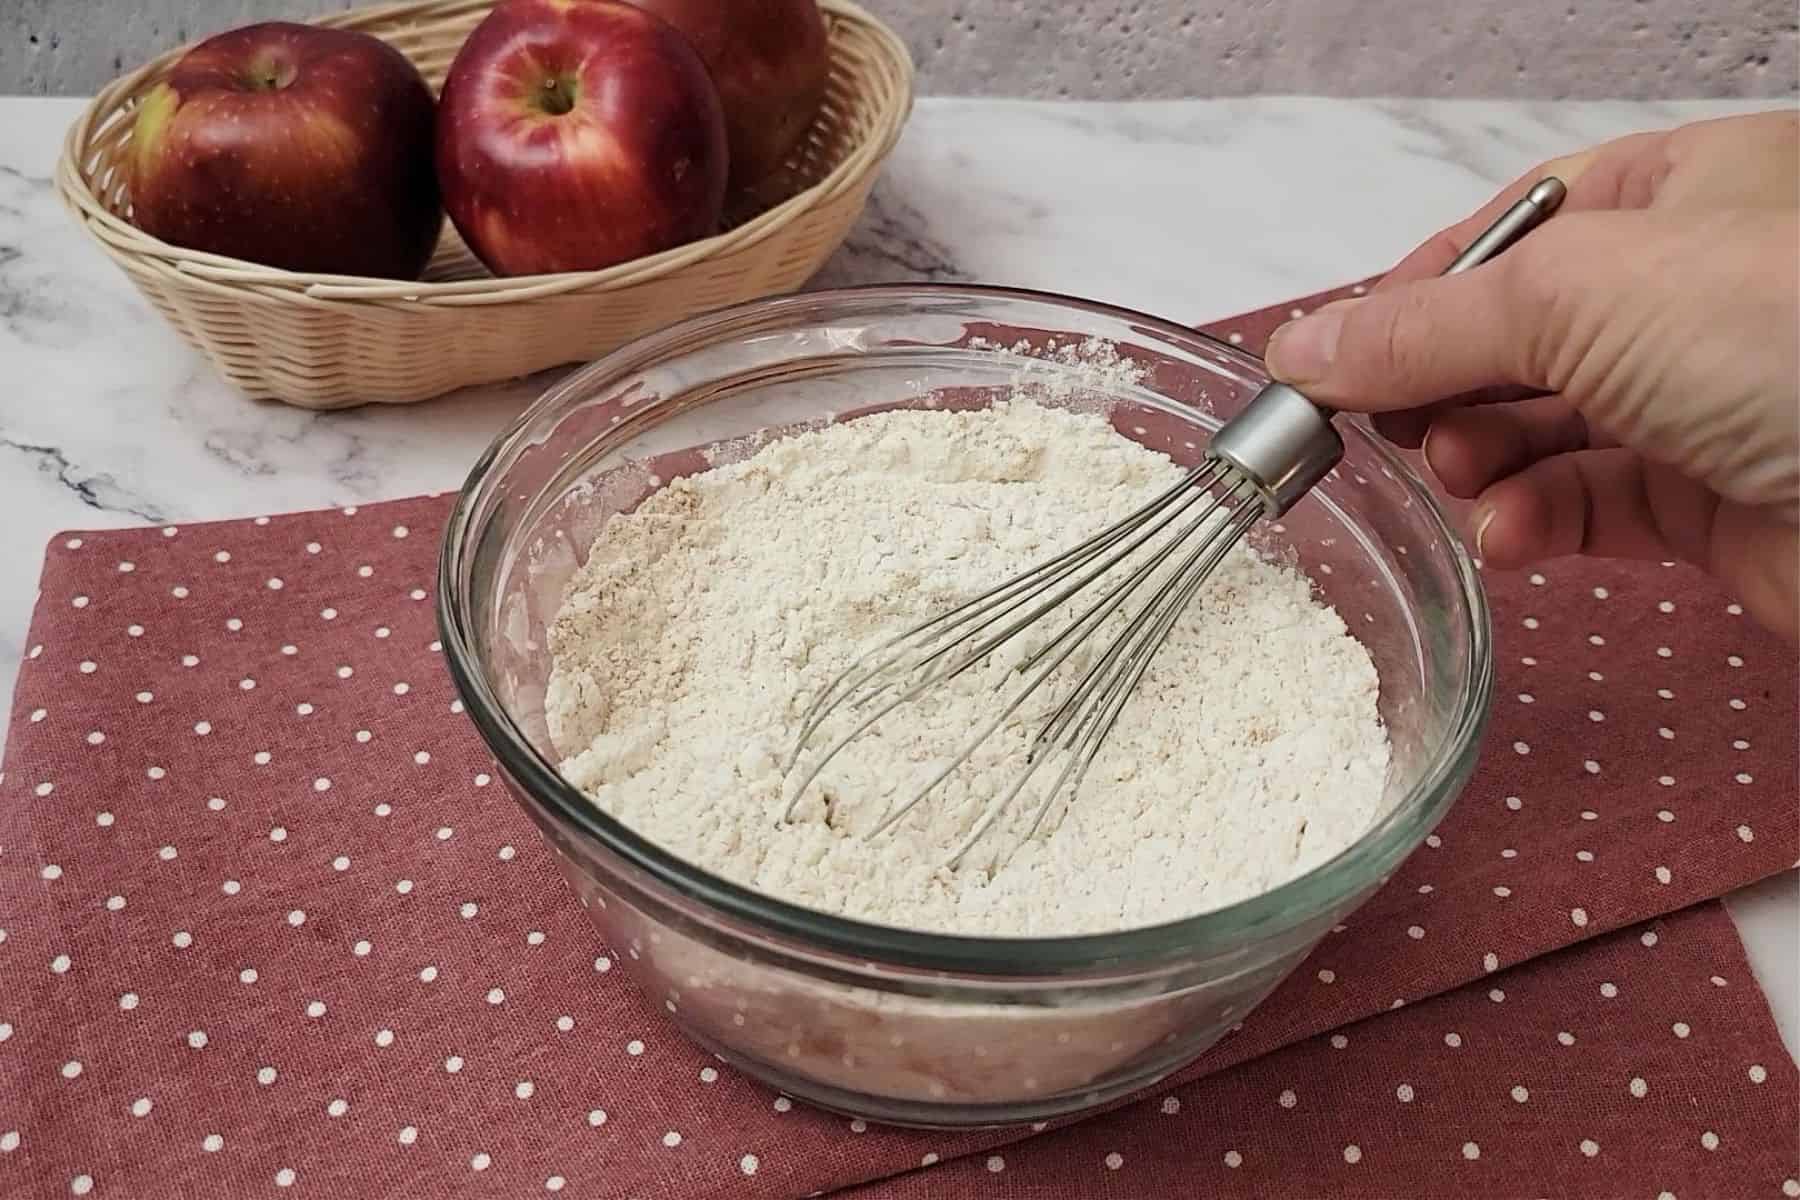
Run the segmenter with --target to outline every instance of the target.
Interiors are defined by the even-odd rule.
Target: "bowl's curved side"
[[[1493,688],[1488,611],[1477,571],[1424,484],[1364,430],[1346,429],[1349,474],[1329,482],[1309,508],[1323,532],[1349,530],[1340,550],[1374,561],[1364,616],[1388,626],[1418,741],[1410,785],[1355,844],[1270,892],[1196,916],[1112,934],[1038,938],[955,937],[869,924],[780,902],[684,862],[596,808],[559,776],[537,717],[508,698],[509,671],[548,669],[496,652],[507,637],[536,646],[557,597],[543,582],[571,570],[586,548],[552,513],[582,487],[598,495],[603,472],[635,461],[626,446],[685,446],[755,432],[756,405],[728,421],[734,396],[777,388],[802,407],[819,377],[879,378],[884,356],[915,365],[920,380],[957,383],[959,362],[992,365],[993,350],[968,347],[971,331],[1032,330],[1113,340],[1150,365],[1150,387],[1129,392],[1140,411],[1202,429],[1230,415],[1265,379],[1255,358],[1184,328],[1127,311],[1017,289],[896,285],[764,300],[691,320],[639,340],[561,382],[502,434],[475,465],[447,523],[436,597],[446,661],[469,716],[495,755],[515,796],[559,853],[563,869],[638,983],[704,1042],[793,1093],[884,1120],[959,1124],[1026,1119],[1087,1107],[1176,1067],[1213,1043],[1428,836],[1473,772]],[[1037,1028],[1071,1049],[1054,1072],[1040,1036],[1009,1040],[1008,1028]],[[961,1055],[920,1065],[921,1044],[960,1046]],[[638,497],[627,487],[608,502],[628,508]],[[521,597],[534,568],[542,594]],[[1368,520],[1369,512],[1396,514],[1394,524]]]

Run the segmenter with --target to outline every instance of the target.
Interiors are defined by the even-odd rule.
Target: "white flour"
[[[604,528],[552,629],[548,719],[566,777],[605,810],[686,860],[770,895],[864,920],[941,932],[1038,936],[1136,927],[1219,907],[1285,881],[1347,847],[1379,813],[1389,750],[1376,712],[1377,676],[1366,652],[1297,573],[1238,549],[1178,621],[1075,797],[1021,843],[1035,805],[1022,798],[955,871],[941,866],[992,796],[1007,790],[1059,688],[1034,697],[898,827],[866,839],[893,799],[924,783],[994,713],[1020,653],[1052,637],[1062,622],[1051,618],[1011,652],[892,714],[839,755],[809,790],[794,823],[779,822],[794,782],[781,772],[808,700],[874,641],[987,588],[1125,515],[1183,474],[1170,460],[1115,433],[1102,418],[1018,402],[982,412],[896,411],[772,442],[748,459],[674,482]],[[1105,632],[1067,665],[1078,672],[1105,646]]]

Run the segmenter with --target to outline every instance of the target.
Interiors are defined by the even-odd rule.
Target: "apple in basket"
[[[816,0],[630,0],[634,4],[666,19],[688,38],[705,63],[719,91],[725,114],[730,158],[730,189],[752,193],[782,166],[810,129],[826,92],[830,67],[828,30]]]
[[[188,51],[144,98],[136,114],[126,160],[132,222],[147,233],[175,245],[298,272],[412,279],[425,269],[443,219],[432,161],[434,103],[429,87],[407,58],[381,40],[358,32],[270,21],[209,37]]]
[[[474,254],[498,276],[599,269],[668,249],[718,231],[729,163],[720,95],[696,51],[672,25],[621,0],[503,0],[468,36],[449,69],[439,103],[437,166],[446,210]]]

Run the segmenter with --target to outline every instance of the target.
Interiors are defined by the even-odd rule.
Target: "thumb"
[[[1534,307],[1521,296],[1519,260],[1526,257],[1522,245],[1508,255],[1463,273],[1389,286],[1363,297],[1331,303],[1274,331],[1264,357],[1271,374],[1320,403],[1351,411],[1374,412],[1412,408],[1466,392],[1511,385],[1537,388],[1545,385],[1532,377],[1530,348],[1537,339],[1529,319]]]

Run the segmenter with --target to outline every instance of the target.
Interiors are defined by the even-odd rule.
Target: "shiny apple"
[[[393,47],[366,33],[273,21],[243,27],[206,39],[187,52],[140,103],[125,158],[133,224],[168,243],[294,271],[386,278],[416,278],[429,260],[443,222],[432,157],[434,105],[430,89],[413,65]]]
[[[816,0],[631,0],[634,4],[667,20],[687,37],[707,66],[718,89],[724,109],[731,160],[730,186],[734,191],[753,190],[783,164],[809,130],[823,101],[829,76],[828,32]]]
[[[498,276],[600,269],[716,233],[721,219],[728,168],[725,124],[717,90],[696,51],[671,25],[621,0],[504,0],[470,33],[451,66],[438,104],[437,167],[447,212],[472,251]]]

